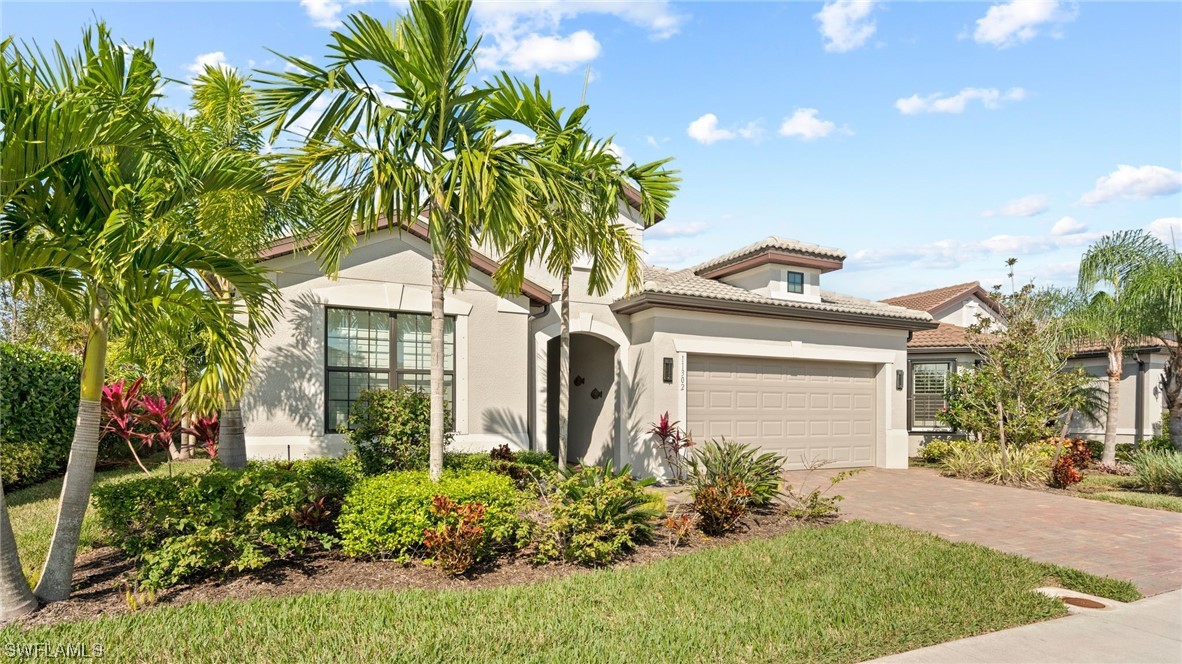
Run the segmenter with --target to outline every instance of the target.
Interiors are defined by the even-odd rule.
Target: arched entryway
[[[571,337],[570,360],[568,462],[599,464],[616,456],[617,432],[617,346],[593,334],[573,333]],[[559,376],[560,338],[556,337],[547,343],[547,411],[546,416],[547,450],[554,454],[558,453]]]

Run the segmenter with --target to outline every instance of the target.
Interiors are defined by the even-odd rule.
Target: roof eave
[[[675,294],[651,292],[616,301],[610,306],[614,313],[626,315],[658,307],[693,311],[832,323],[861,325],[865,326],[916,331],[936,328],[937,322],[858,313],[822,311],[787,307],[780,305],[717,299]]]

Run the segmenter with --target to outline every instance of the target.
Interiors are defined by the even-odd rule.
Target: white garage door
[[[687,419],[685,426],[697,442],[723,437],[753,444],[785,456],[788,468],[801,468],[805,459],[829,459],[837,468],[874,465],[876,448],[875,365],[764,358],[689,355],[687,371]]]

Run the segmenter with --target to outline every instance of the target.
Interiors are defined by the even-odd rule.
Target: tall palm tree
[[[176,216],[178,231],[198,243],[214,238],[229,254],[245,257],[256,256],[274,241],[285,236],[303,236],[307,219],[313,216],[320,192],[306,182],[286,197],[270,190],[221,189],[204,193],[185,206],[184,213]],[[268,179],[273,177],[273,161],[263,154],[264,140],[259,125],[260,113],[250,79],[227,67],[206,66],[193,82],[193,93],[189,117],[175,119],[175,133],[182,136],[185,153],[219,157],[237,162],[244,168],[260,170]],[[219,458],[229,468],[242,468],[247,460],[240,401],[228,391],[223,397],[220,417]],[[210,273],[202,273],[202,277],[210,291],[222,299],[231,299],[234,291],[229,283]],[[183,335],[190,332],[187,326],[176,331]]]
[[[1175,243],[1162,252],[1154,252],[1142,265],[1128,285],[1126,296],[1142,314],[1143,328],[1146,335],[1169,337],[1171,341],[1167,345],[1169,358],[1163,383],[1164,401],[1168,411],[1168,427],[1170,437],[1176,449],[1182,452],[1182,254]],[[1174,243],[1182,242],[1182,238],[1177,238]]]
[[[405,16],[391,26],[360,12],[345,19],[343,29],[333,32],[326,68],[299,58],[283,56],[289,71],[269,73],[259,97],[264,123],[273,126],[275,140],[320,102],[324,110],[311,121],[305,140],[279,163],[279,176],[285,193],[311,180],[325,183],[330,188],[315,220],[313,251],[328,274],[336,274],[343,256],[355,245],[357,232],[372,233],[384,222],[402,229],[426,216],[431,256],[430,477],[441,478],[444,438],[443,366],[444,344],[444,290],[462,288],[467,280],[471,247],[478,242],[505,247],[534,212],[526,183],[534,174],[524,164],[532,146],[507,143],[481,110],[490,91],[474,89],[468,78],[475,68],[477,42],[468,38],[470,0],[412,1]],[[375,71],[390,93],[366,79]]]
[[[224,385],[239,391],[245,378],[243,365],[276,311],[274,286],[249,258],[246,262],[224,252],[216,242],[200,244],[176,233],[170,220],[198,195],[217,190],[266,190],[266,180],[255,170],[221,157],[192,156],[180,151],[155,103],[160,78],[148,45],[136,47],[115,43],[102,25],[96,33],[86,32],[81,51],[71,58],[59,48],[53,59],[42,58],[35,48],[6,53],[30,70],[25,98],[38,101],[29,108],[5,107],[3,113],[20,121],[22,113],[62,111],[112,98],[114,107],[134,109],[136,117],[147,126],[152,145],[97,146],[65,155],[8,198],[0,225],[0,277],[19,290],[36,283],[49,290],[87,323],[78,415],[51,545],[35,593],[45,602],[68,598],[81,524],[89,503],[99,436],[99,413],[109,337],[113,332],[130,335],[153,325],[160,317],[181,312],[201,321],[208,333],[204,336],[205,368],[186,397],[187,403],[203,405],[216,401]],[[233,301],[214,299],[202,285],[201,274],[213,274],[233,285],[236,297]],[[4,134],[3,151],[23,152],[29,136]]]
[[[1083,300],[1072,316],[1076,329],[1084,338],[1102,345],[1107,352],[1107,369],[1108,394],[1105,424],[1103,463],[1115,464],[1117,426],[1119,413],[1119,388],[1123,370],[1123,356],[1126,348],[1142,339],[1145,332],[1145,313],[1134,298],[1129,298],[1126,291],[1146,264],[1164,259],[1168,249],[1160,240],[1140,230],[1116,232],[1103,237],[1090,247],[1081,261],[1078,277],[1078,287]]]
[[[536,77],[532,88],[503,74],[489,97],[487,111],[495,121],[518,121],[535,134],[534,144],[544,158],[537,163],[542,172],[534,195],[539,203],[539,216],[523,228],[519,237],[506,251],[496,277],[502,292],[519,289],[527,264],[538,259],[561,281],[558,431],[558,467],[566,468],[569,436],[570,280],[576,262],[582,258],[591,260],[588,289],[591,295],[601,296],[607,293],[622,269],[629,291],[640,286],[642,265],[641,248],[629,227],[619,221],[621,200],[630,186],[639,191],[641,219],[645,228],[664,216],[680,181],[675,172],[666,168],[667,159],[641,165],[623,165],[609,140],[594,140],[583,124],[588,107],[580,106],[564,118],[564,109],[555,109],[551,95],[543,92]]]

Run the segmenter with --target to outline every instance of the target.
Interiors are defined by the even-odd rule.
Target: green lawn
[[[1078,487],[1083,490],[1076,493],[1076,495],[1090,499],[1126,505],[1177,512],[1182,512],[1182,497],[1138,491],[1137,481],[1133,477],[1093,473],[1085,475]]]
[[[957,544],[890,525],[851,522],[822,528],[804,528],[776,538],[731,545],[632,568],[592,572],[530,585],[478,590],[349,592],[157,607],[134,614],[24,631],[12,628],[0,632],[0,643],[102,643],[110,661],[528,661],[532,662],[637,661],[852,662],[1063,615],[1063,604],[1031,590],[1055,578],[1064,585],[1125,600],[1137,597],[1132,585],[1053,567],[970,544]]]
[[[57,478],[36,485],[6,493],[6,500],[22,563],[27,577],[35,584],[48,549],[55,521],[62,480]],[[97,520],[91,508],[84,519],[79,548],[80,552],[91,549],[95,544],[99,535]],[[131,477],[143,476],[143,471],[135,466],[97,472],[95,479],[96,485]],[[192,472],[207,468],[210,462],[205,459],[172,464],[173,473]],[[167,474],[169,470],[168,464],[157,460],[149,460],[144,463],[156,474]]]

